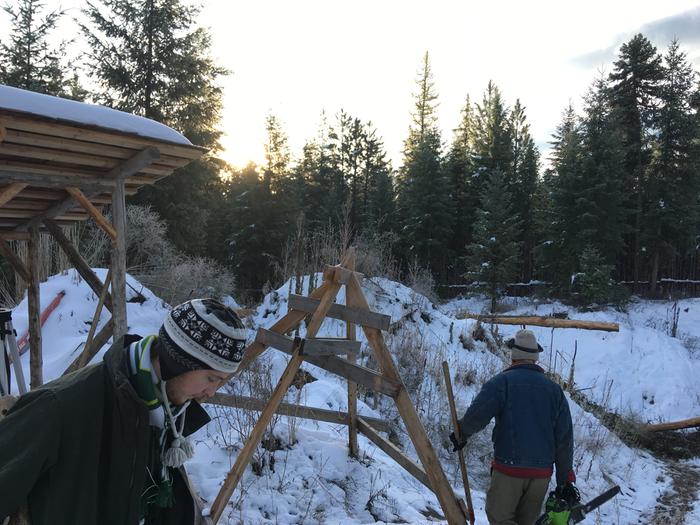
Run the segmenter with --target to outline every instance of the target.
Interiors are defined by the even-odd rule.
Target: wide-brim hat
[[[540,354],[543,350],[542,346],[538,344],[534,334],[531,330],[523,329],[516,332],[515,337],[506,341],[506,345],[511,349],[512,360],[518,360],[522,359],[527,360],[537,360]]]

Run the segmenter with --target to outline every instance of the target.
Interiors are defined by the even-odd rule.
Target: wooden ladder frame
[[[247,349],[239,370],[243,369],[271,346],[291,355],[291,359],[222,486],[211,507],[210,515],[213,523],[217,523],[247,467],[273,415],[278,409],[302,363],[306,361],[347,379],[349,398],[348,407],[350,456],[357,456],[357,431],[361,432],[423,484],[435,493],[449,525],[463,525],[466,521],[466,507],[452,490],[383,338],[382,331],[388,328],[390,317],[371,311],[360,285],[362,275],[354,272],[354,250],[350,249],[339,265],[327,267],[324,272],[324,283],[307,297],[290,296],[289,311],[268,330],[259,330],[255,340]],[[406,456],[392,443],[371,426],[367,420],[357,416],[357,384],[389,396],[395,403],[420,460],[420,465]],[[326,316],[342,320],[347,324],[346,339],[335,340],[334,349],[315,338]],[[382,373],[354,364],[356,350],[355,325],[360,325]],[[287,337],[283,335],[297,327],[310,314],[305,339]],[[334,304],[341,286],[345,286],[346,305]],[[333,353],[349,355],[347,360]]]

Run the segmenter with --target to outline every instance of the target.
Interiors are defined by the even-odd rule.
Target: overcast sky
[[[322,110],[332,117],[342,108],[353,116],[375,123],[395,167],[400,165],[402,143],[407,134],[417,75],[424,52],[429,51],[439,100],[438,114],[444,142],[450,142],[467,94],[479,101],[490,78],[500,87],[509,106],[518,98],[525,107],[534,137],[543,153],[569,99],[580,108],[580,99],[600,69],[609,72],[619,45],[641,30],[662,52],[676,35],[694,63],[700,69],[700,1],[672,0],[504,1],[478,2],[435,0],[430,2],[409,0],[204,0],[200,23],[212,29],[214,57],[233,73],[224,80],[224,158],[240,167],[250,160],[262,163],[266,115],[271,113],[281,119],[294,155],[299,155],[304,142],[316,135]],[[80,0],[66,0],[60,3],[75,16]],[[65,21],[63,31],[75,33],[75,27]],[[7,22],[0,21],[0,33]]]

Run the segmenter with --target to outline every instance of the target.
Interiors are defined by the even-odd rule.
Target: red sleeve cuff
[[[568,482],[573,483],[576,481],[576,476],[574,471],[572,470],[568,472],[567,480]]]

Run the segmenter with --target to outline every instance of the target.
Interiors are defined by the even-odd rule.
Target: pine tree
[[[517,240],[520,234],[520,225],[515,216],[511,199],[505,179],[500,170],[493,170],[487,180],[482,192],[480,207],[478,211],[474,234],[474,242],[467,247],[469,255],[467,261],[468,272],[466,277],[479,282],[485,287],[491,300],[491,312],[495,313],[498,299],[505,290],[505,285],[518,274],[520,245]]]
[[[466,246],[471,243],[476,215],[479,204],[479,192],[475,182],[474,144],[475,138],[475,119],[474,108],[469,97],[467,96],[459,126],[455,131],[453,142],[445,160],[445,170],[450,181],[453,215],[452,221],[451,248],[458,259],[466,255]]]
[[[41,16],[46,7],[45,3],[39,0],[17,0],[16,5],[7,4],[2,8],[10,16],[12,29],[8,39],[3,38],[0,42],[0,83],[27,90],[58,96],[83,100],[85,94],[80,87],[76,76],[66,77],[61,59],[66,54],[66,42],[55,48],[50,47],[46,39],[56,30],[56,26],[65,11],[61,10],[53,10]]]
[[[450,256],[444,248],[448,245],[452,216],[448,182],[441,165],[441,140],[435,112],[437,97],[434,86],[428,53],[426,52],[417,82],[418,89],[408,137],[404,145],[404,161],[399,176],[397,201],[401,240],[405,249],[403,253],[407,260],[415,258],[421,266],[430,268],[436,276],[444,276]]]
[[[358,232],[368,232],[380,234],[394,230],[394,191],[392,177],[392,169],[382,142],[372,124],[368,123],[365,128],[361,153],[362,190],[359,207]]]
[[[538,182],[539,168],[539,153],[531,136],[524,108],[517,99],[509,118],[512,147],[512,164],[510,177],[510,192],[512,196],[514,212],[521,225],[521,236],[518,240],[520,241],[522,250],[521,258],[522,264],[520,272],[523,280],[527,282],[531,280],[533,271],[533,249],[536,242],[536,232],[534,227],[533,202]]]
[[[481,104],[477,104],[477,110],[475,123],[474,152],[477,169],[489,173],[493,170],[500,170],[506,177],[510,179],[513,149],[511,131],[508,119],[510,114],[504,104],[500,90],[494,83],[490,81],[484,94]]]
[[[651,258],[650,292],[654,295],[662,259],[671,260],[679,254],[685,255],[689,251],[694,252],[696,231],[695,226],[698,220],[698,195],[700,191],[700,176],[697,172],[693,156],[693,142],[698,139],[698,132],[691,105],[695,89],[694,81],[695,73],[686,56],[680,49],[677,41],[673,41],[664,57],[663,76],[659,95],[661,102],[657,121],[658,135],[655,141],[652,160],[647,171],[647,187],[648,209],[644,219],[645,243],[650,248]]]
[[[549,192],[551,207],[543,210],[545,214],[541,219],[545,229],[543,242],[538,245],[538,259],[546,273],[553,282],[553,289],[561,291],[568,290],[571,276],[575,271],[577,264],[577,254],[580,247],[577,243],[577,234],[579,226],[579,209],[576,205],[579,190],[583,184],[583,139],[578,118],[571,104],[564,111],[561,122],[557,127],[553,137],[552,169],[545,174],[544,183]]]
[[[610,75],[612,95],[612,102],[623,142],[625,175],[623,179],[623,188],[627,196],[626,208],[634,211],[629,222],[632,235],[628,242],[628,249],[632,270],[635,283],[639,281],[642,263],[641,258],[642,218],[644,211],[644,197],[646,190],[644,180],[644,174],[650,160],[649,156],[651,129],[662,76],[661,58],[649,40],[641,34],[637,34],[628,42],[622,45],[613,71]]]
[[[625,231],[625,219],[629,212],[624,208],[625,200],[622,183],[624,176],[624,153],[621,136],[611,112],[610,92],[609,85],[605,78],[599,77],[593,84],[585,98],[584,115],[581,125],[583,144],[582,170],[583,176],[579,190],[576,205],[580,217],[576,252],[580,254],[584,246],[588,246],[595,250],[607,264],[614,264],[622,250],[623,235]]]
[[[104,0],[90,5],[83,11],[90,23],[81,27],[91,49],[87,56],[100,89],[96,95],[97,100],[115,108],[159,121],[180,131],[195,144],[208,148],[212,155],[219,150],[221,132],[218,128],[222,104],[222,92],[217,80],[227,72],[215,64],[210,54],[211,38],[206,29],[194,27],[199,8],[184,5],[180,0]],[[209,213],[208,204],[213,193],[221,191],[218,174],[225,166],[210,155],[186,166],[152,187],[144,188],[132,201],[138,203],[150,203],[169,226],[169,235],[179,249],[189,253],[201,253],[206,249],[209,221],[218,220]],[[217,259],[220,254],[209,253]]]

